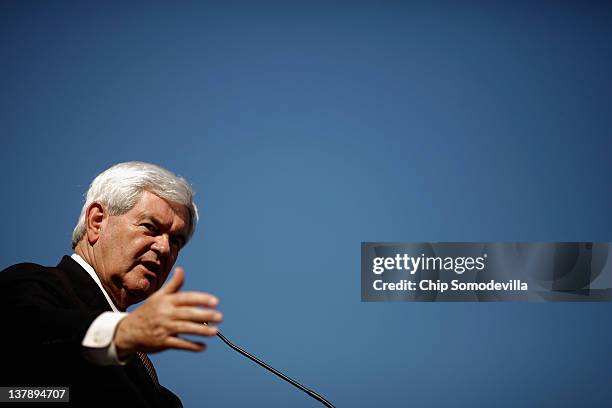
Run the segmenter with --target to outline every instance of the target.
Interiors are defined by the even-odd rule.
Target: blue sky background
[[[365,241],[611,241],[612,7],[608,2],[528,2],[510,5],[503,2],[51,2],[1,1],[0,6],[0,175],[4,232],[0,237],[2,267],[25,260],[54,265],[70,248],[70,236],[88,184],[97,173],[119,161],[142,160],[157,163],[187,177],[197,191],[202,223],[178,262],[187,270],[187,288],[218,294],[226,320],[221,329],[232,340],[327,397],[338,406],[427,407],[567,407],[608,405],[612,399],[610,304],[476,304],[360,303],[360,242]],[[315,407],[317,403],[213,339],[204,355],[172,351],[153,356],[162,382],[182,397],[185,406]]]

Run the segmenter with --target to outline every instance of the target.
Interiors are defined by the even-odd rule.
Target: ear
[[[86,222],[86,233],[88,241],[90,245],[94,245],[98,241],[100,234],[102,228],[103,222],[107,215],[105,209],[100,203],[94,202],[87,208],[85,220]]]

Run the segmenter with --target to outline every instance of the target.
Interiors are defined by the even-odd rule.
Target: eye
[[[179,249],[182,248],[182,247],[184,243],[183,239],[179,237],[174,236],[170,238],[170,240],[171,244]]]
[[[154,224],[146,222],[144,223],[142,223],[141,226],[145,227],[147,230],[153,233],[157,233],[158,229],[157,228]]]

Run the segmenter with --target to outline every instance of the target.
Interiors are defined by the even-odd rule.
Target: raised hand
[[[171,279],[161,288],[147,299],[144,304],[133,311],[120,321],[115,332],[114,340],[118,356],[122,360],[126,358],[137,351],[149,353],[162,351],[168,349],[179,349],[193,351],[203,351],[206,347],[204,343],[181,338],[180,334],[186,334],[204,336],[213,336],[217,334],[217,328],[207,323],[218,323],[222,321],[222,314],[216,310],[218,299],[213,295],[202,292],[179,292],[184,282],[184,271],[182,267],[177,267]]]

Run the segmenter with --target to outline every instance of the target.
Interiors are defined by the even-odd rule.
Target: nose
[[[151,249],[156,252],[161,256],[166,256],[170,254],[170,247],[169,238],[168,234],[161,234],[156,237]]]

